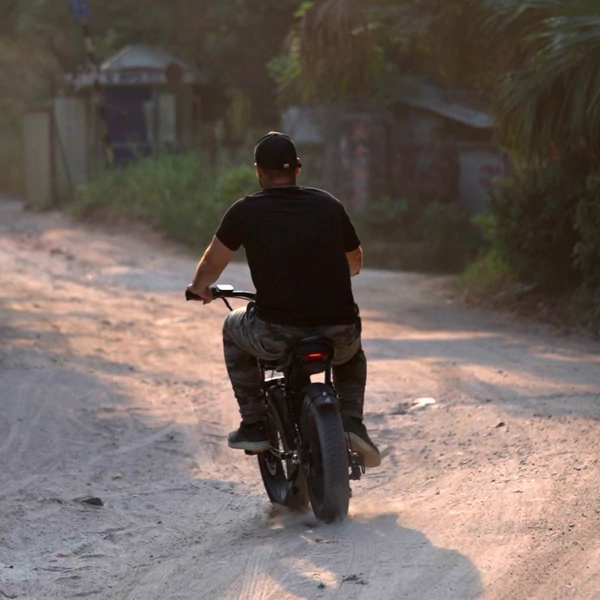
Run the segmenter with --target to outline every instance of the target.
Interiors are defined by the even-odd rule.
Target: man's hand
[[[210,287],[201,288],[197,288],[194,284],[187,285],[187,290],[199,296],[202,300],[204,305],[211,303],[214,299],[214,297],[210,288]]]

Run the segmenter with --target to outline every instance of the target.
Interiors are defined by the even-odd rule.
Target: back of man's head
[[[260,139],[256,144],[254,153],[255,163],[269,178],[273,179],[287,177],[295,181],[296,169],[301,168],[301,162],[294,143],[290,137],[283,133],[271,131]]]

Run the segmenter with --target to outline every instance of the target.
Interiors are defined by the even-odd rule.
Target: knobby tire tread
[[[314,512],[316,517],[326,522],[341,520],[347,516],[350,496],[348,457],[347,442],[340,414],[336,408],[319,409],[311,404],[309,410],[315,425],[314,431],[317,435],[321,454],[323,474],[323,481],[322,498],[317,498],[318,493],[311,485],[311,478],[309,478],[309,493]],[[310,436],[313,432],[309,429],[306,433]]]

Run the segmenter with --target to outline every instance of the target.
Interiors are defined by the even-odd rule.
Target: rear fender
[[[302,425],[304,430],[311,405],[319,411],[330,411],[332,410],[339,411],[339,402],[333,389],[329,386],[323,383],[318,382],[309,384],[305,389],[303,394],[304,398],[302,408]]]

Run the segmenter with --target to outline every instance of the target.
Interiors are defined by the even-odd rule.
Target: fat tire
[[[307,397],[305,403],[305,413],[303,421],[303,437],[309,448],[310,464],[307,476],[308,492],[315,517],[327,523],[342,520],[348,515],[350,491],[347,441],[336,399],[328,406],[317,406]]]

